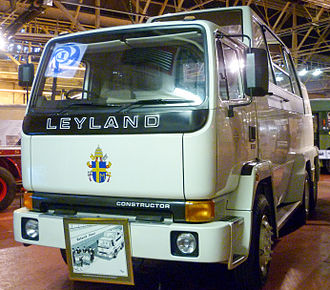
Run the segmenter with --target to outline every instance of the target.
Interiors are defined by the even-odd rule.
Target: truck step
[[[278,208],[277,217],[277,225],[279,231],[284,225],[294,211],[301,205],[301,201],[299,201],[292,204],[285,205]]]
[[[232,266],[235,267],[235,265],[239,263],[244,259],[246,258],[246,256],[237,254],[234,254],[233,257]]]

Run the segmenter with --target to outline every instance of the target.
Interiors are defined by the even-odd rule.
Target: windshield
[[[41,70],[41,77],[37,80],[35,89],[32,96],[31,109],[35,112],[60,112],[68,110],[80,111],[105,109],[120,111],[153,106],[161,107],[168,106],[195,106],[200,104],[204,101],[206,93],[206,79],[204,37],[202,31],[196,28],[174,29],[154,28],[127,32],[127,30],[120,32],[106,32],[92,34],[83,37],[77,36],[66,38],[66,42],[57,42],[49,46]]]
[[[103,239],[99,240],[98,246],[104,248],[109,248],[111,247],[110,242],[109,240],[101,240]]]

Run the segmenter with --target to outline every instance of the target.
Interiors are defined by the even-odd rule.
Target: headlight
[[[24,239],[35,240],[39,240],[39,228],[38,221],[39,220],[35,219],[22,218],[22,236]]]

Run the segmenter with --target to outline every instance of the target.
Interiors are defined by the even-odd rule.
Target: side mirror
[[[258,48],[252,48],[251,52],[247,52],[245,56],[245,94],[252,97],[255,96],[265,96],[268,92],[269,81],[268,62],[268,58],[266,50]]]
[[[27,63],[29,64],[25,64],[19,65],[18,74],[19,86],[26,87],[28,87],[32,85],[34,77],[34,65],[30,63],[31,64]]]

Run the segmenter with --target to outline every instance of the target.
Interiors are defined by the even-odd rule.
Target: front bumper
[[[228,221],[216,221],[208,223],[198,224],[176,223],[154,223],[129,220],[130,241],[132,254],[133,257],[151,259],[179,261],[204,262],[212,263],[217,262],[227,263],[232,255],[233,243],[232,239],[237,233],[242,231],[244,226],[243,219],[233,228],[233,223]],[[17,242],[60,248],[66,248],[63,218],[69,216],[50,214],[30,211],[24,207],[14,211],[14,237]],[[199,253],[198,257],[175,256],[171,252],[171,242],[170,237],[172,231],[192,232],[196,232],[198,235]],[[22,218],[33,218],[38,220],[39,224],[39,241],[34,241],[22,238],[21,224]],[[73,217],[95,217],[95,215],[85,214],[80,214]],[[98,215],[98,217],[107,218],[115,218],[114,216]]]

